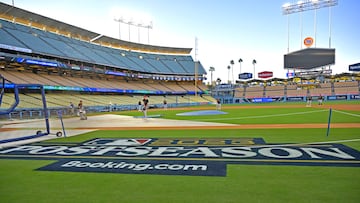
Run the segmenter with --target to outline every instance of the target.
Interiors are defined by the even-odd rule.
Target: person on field
[[[82,100],[81,99],[78,105],[78,115],[80,116],[80,120],[87,120],[86,112],[84,107],[83,104]]]
[[[221,103],[220,99],[217,99],[216,103],[217,101],[216,106],[217,111],[218,110],[221,110]]]
[[[111,101],[109,103],[109,112],[112,112],[113,108],[113,105]]]
[[[167,103],[166,99],[164,99],[163,103],[163,107],[166,111],[167,109]]]
[[[323,105],[323,97],[320,93],[320,96],[318,98],[318,105]]]
[[[306,107],[311,107],[312,103],[312,97],[310,96],[307,97],[307,102]]]
[[[69,106],[70,110],[70,113],[73,117],[75,114],[75,106],[71,101]]]
[[[142,111],[142,102],[140,100],[138,103],[138,111]]]
[[[144,114],[144,118],[147,118],[147,110],[149,107],[149,100],[147,96],[145,95],[142,101],[143,101],[143,109],[142,110]]]

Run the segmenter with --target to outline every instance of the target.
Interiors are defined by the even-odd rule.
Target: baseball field
[[[345,102],[328,102],[320,106],[315,103],[310,107],[306,107],[304,103],[287,103],[222,105],[221,114],[206,114],[180,117],[178,113],[210,111],[216,110],[214,105],[183,108],[153,109],[148,110],[149,119],[141,118],[143,113],[135,110],[88,115],[88,120],[80,121],[78,117],[64,119],[65,131],[87,132],[70,136],[51,139],[36,143],[29,143],[18,146],[0,148],[0,202],[62,202],[157,202],[204,202],[208,203],[229,202],[360,202],[360,101]],[[112,169],[101,171],[105,166],[120,166],[120,161],[128,161],[143,168],[124,171]],[[212,167],[212,171],[206,174],[183,170],[188,163]],[[0,128],[3,133],[22,129],[33,129],[32,120],[23,125],[16,123]],[[167,167],[145,172],[153,164],[163,167],[165,162]],[[60,130],[59,121],[51,121],[52,129]],[[177,172],[181,169],[184,173],[172,173],[164,169],[172,170]],[[59,166],[68,166],[66,171]],[[60,160],[62,164],[55,164]]]

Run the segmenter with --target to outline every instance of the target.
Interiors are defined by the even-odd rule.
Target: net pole
[[[64,125],[62,116],[62,112],[60,109],[58,112],[58,116],[61,122],[62,129],[64,136],[65,138],[66,136],[66,134]]]
[[[42,86],[40,86],[40,88],[42,99],[44,112],[45,122],[47,134],[50,134],[50,129],[49,118],[49,114],[46,101],[45,92],[44,87]]]
[[[330,126],[332,114],[332,108],[330,108],[329,111],[328,123],[326,136],[328,137],[329,135],[330,130]]]

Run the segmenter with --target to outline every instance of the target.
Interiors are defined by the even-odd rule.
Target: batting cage
[[[0,140],[0,144],[30,139],[48,135],[50,134],[49,114],[50,112],[48,108],[44,89],[43,85],[37,84],[16,84],[0,75],[1,90],[0,97],[0,105],[1,131],[2,135]],[[55,134],[61,136],[61,131]],[[6,127],[11,124],[11,129]],[[37,125],[32,125],[35,121]]]

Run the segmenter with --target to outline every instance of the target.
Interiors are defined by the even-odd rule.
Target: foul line
[[[304,112],[289,113],[283,114],[269,115],[255,116],[241,117],[225,118],[221,118],[205,119],[201,119],[198,121],[208,121],[225,120],[232,120],[236,119],[238,120],[242,119],[257,118],[263,118],[272,117],[289,116],[294,115],[305,114],[321,112],[328,111],[328,110],[324,109],[326,110],[320,110]]]
[[[360,117],[360,115],[356,114],[354,114],[342,111],[335,110],[333,109],[334,112],[336,112],[348,115],[356,117]]]

